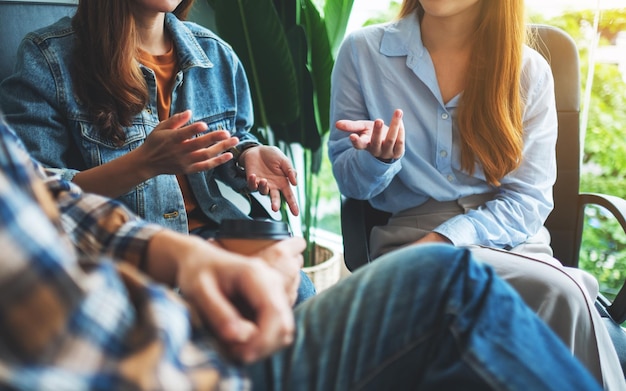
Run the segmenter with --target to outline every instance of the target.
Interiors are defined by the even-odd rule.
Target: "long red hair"
[[[467,80],[458,108],[458,123],[461,140],[461,167],[470,174],[474,174],[476,163],[481,165],[486,179],[489,183],[497,186],[505,175],[517,168],[521,163],[523,147],[523,126],[522,122],[523,98],[520,83],[523,49],[526,35],[523,0],[482,0],[481,13],[474,37]],[[404,0],[398,17],[404,17],[416,12],[420,20],[424,14],[424,10],[418,0]]]
[[[86,106],[91,119],[104,138],[118,145],[125,141],[124,127],[130,126],[133,117],[143,110],[149,98],[149,93],[136,58],[137,42],[135,20],[132,12],[133,0],[80,0],[76,13],[72,20],[72,25],[76,33],[76,44],[73,56],[72,76],[76,95],[82,104]],[[173,13],[180,19],[185,19],[195,0],[183,0]]]

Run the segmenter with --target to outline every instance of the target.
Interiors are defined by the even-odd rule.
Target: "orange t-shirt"
[[[172,48],[166,53],[162,55],[153,55],[140,49],[138,52],[138,59],[143,65],[153,70],[155,74],[157,85],[157,107],[159,120],[162,121],[169,118],[171,106],[171,94],[175,81],[176,74],[178,70],[177,60],[173,44]],[[195,213],[199,207],[196,199],[190,186],[187,176],[183,175],[177,175],[177,179],[183,196],[185,208],[187,213],[189,230],[202,226],[208,223],[203,217],[203,213]]]

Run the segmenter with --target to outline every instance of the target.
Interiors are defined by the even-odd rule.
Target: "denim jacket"
[[[144,110],[133,119],[132,126],[125,129],[127,141],[120,147],[100,136],[98,131],[90,121],[86,109],[73,93],[70,71],[71,57],[75,42],[75,35],[69,18],[64,18],[54,24],[27,35],[20,45],[15,72],[0,85],[0,106],[6,115],[6,119],[22,139],[34,158],[46,166],[55,169],[65,180],[71,180],[78,172],[113,160],[140,146],[158,123],[155,75],[151,69],[141,66],[150,94],[150,100]],[[223,129],[229,130],[243,142],[258,141],[249,131],[253,121],[253,111],[248,82],[242,65],[231,47],[210,31],[194,23],[180,21],[172,14],[166,14],[166,26],[173,38],[180,67],[172,93],[172,114],[191,108],[193,115],[192,122],[203,121],[208,124],[208,131]],[[140,184],[119,199],[137,214],[149,221],[163,225],[180,232],[188,232],[187,217],[180,188],[175,175],[159,175]],[[239,192],[246,187],[245,179],[237,176],[237,171],[232,161],[215,169],[188,176],[191,187],[203,212],[216,223],[225,218],[246,217],[241,210],[222,196],[216,182],[216,178]]]

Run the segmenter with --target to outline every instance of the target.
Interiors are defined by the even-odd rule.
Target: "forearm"
[[[331,152],[332,170],[341,194],[348,197],[359,199],[370,199],[378,195],[386,189],[403,166],[401,160],[390,163],[384,163],[373,156],[367,151],[354,149],[351,146],[343,151],[335,150]],[[329,143],[329,150],[334,148],[333,143]]]
[[[117,201],[91,193],[83,193],[80,188],[68,182],[51,177],[46,180],[48,189],[55,199],[61,213],[61,223],[65,232],[69,237],[78,251],[83,254],[89,259],[99,259],[104,255],[114,260],[122,260],[137,267],[141,266],[147,252],[148,243],[154,235],[163,229],[163,227],[143,221]]]
[[[85,191],[98,194],[112,198],[116,198],[127,193],[136,186],[149,179],[155,175],[143,161],[140,150],[136,149],[116,159],[109,162],[78,173],[72,180]]]
[[[183,234],[169,230],[163,230],[153,235],[149,242],[142,265],[143,271],[157,281],[172,286],[180,284],[178,278],[182,263],[196,261],[205,262],[214,259],[226,260],[235,258],[241,260],[242,257],[229,252],[211,242],[196,236]]]
[[[143,264],[144,272],[159,282],[172,286],[176,285],[176,278],[178,274],[180,260],[188,257],[190,245],[190,241],[201,240],[202,239],[184,235],[170,230],[163,230],[153,236],[148,245]]]
[[[518,194],[512,195],[505,195],[499,194],[495,198],[476,205],[466,205],[467,212],[453,217],[433,230],[446,237],[454,244],[458,246],[475,245],[482,245],[500,248],[511,248],[525,241],[539,230],[545,219],[541,213],[544,208],[537,200],[527,197],[523,197]]]

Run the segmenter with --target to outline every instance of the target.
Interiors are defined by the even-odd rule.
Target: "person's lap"
[[[564,267],[554,259],[544,259],[486,247],[472,246],[471,251],[478,258],[491,265],[497,274],[517,291],[529,307],[535,311],[566,344],[598,380],[604,383],[606,389],[622,390],[626,387],[617,355],[607,330],[594,306],[594,301],[589,294],[597,295],[597,283],[593,289],[595,279],[582,270]]]
[[[530,308],[534,310],[570,348],[571,350],[596,377],[604,383],[606,389],[626,389],[626,385],[614,347],[597,311],[593,308],[598,289],[596,279],[582,270],[563,267],[560,262],[552,257],[549,233],[544,228],[526,242],[509,251],[477,246],[470,246],[475,255],[492,265],[498,275],[514,287]],[[419,207],[392,217],[387,225],[373,228],[371,238],[372,256],[390,252],[407,243],[411,243],[419,239],[452,216],[462,213],[467,209],[452,202],[441,203],[431,202],[427,208]]]
[[[574,381],[593,386],[589,376],[563,345],[508,285],[494,275],[490,268],[471,261],[470,253],[450,246],[434,245],[430,246],[413,246],[396,251],[357,271],[353,275],[296,308],[297,336],[292,347],[284,350],[270,359],[249,367],[255,390],[280,390],[417,389],[568,389],[568,384],[558,383]],[[580,378],[573,380],[567,372],[575,370]],[[532,348],[528,346],[528,339],[533,339]]]

